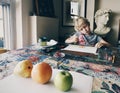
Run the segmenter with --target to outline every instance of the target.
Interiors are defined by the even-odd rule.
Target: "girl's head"
[[[89,23],[88,19],[81,17],[77,18],[74,20],[74,28],[75,30],[80,32],[84,34],[90,34],[91,33],[90,30],[90,21]]]

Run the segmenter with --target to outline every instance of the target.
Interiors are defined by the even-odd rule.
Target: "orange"
[[[38,83],[44,84],[48,82],[51,78],[52,74],[52,68],[51,67],[48,63],[43,62],[36,64],[33,68],[31,74],[32,79]]]

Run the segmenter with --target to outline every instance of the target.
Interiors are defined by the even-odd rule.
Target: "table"
[[[48,63],[54,68],[63,70],[74,71],[80,73],[82,73],[86,75],[91,76],[94,78],[93,81],[92,92],[95,93],[99,92],[103,92],[108,93],[105,91],[112,91],[114,93],[118,93],[120,92],[116,92],[120,90],[120,68],[119,66],[117,67],[112,64],[113,65],[107,64],[100,64],[100,62],[96,63],[88,60],[87,57],[80,56],[74,55],[75,56],[68,54],[66,54],[66,57],[61,58],[59,57],[57,58],[53,56],[56,51],[52,52],[52,51],[49,52],[48,50],[45,54],[44,52],[40,50],[38,45],[34,45],[26,47],[25,47],[21,49],[13,50],[7,52],[0,55],[0,78],[1,80],[10,75],[11,75],[14,68],[17,63],[23,60],[28,59],[32,60],[34,65],[36,62],[40,62],[44,61]],[[87,58],[87,62],[86,60]]]

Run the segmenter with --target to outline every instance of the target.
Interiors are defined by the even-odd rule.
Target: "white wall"
[[[30,37],[29,32],[29,14],[32,9],[30,8],[32,8],[31,5],[32,7],[31,2],[30,0],[16,0],[16,48],[21,48],[25,46],[28,46],[30,44],[29,37],[30,39],[29,35]]]
[[[20,0],[16,0],[16,48],[20,48],[24,45],[22,43],[23,39],[21,38],[23,38],[22,31],[22,10],[21,9],[22,5],[22,1]]]
[[[92,31],[93,30],[94,24],[94,17],[95,5],[95,0],[87,0],[87,4],[86,8],[87,6],[86,11],[86,18],[90,21],[90,25]]]
[[[22,14],[23,12],[22,16],[23,15],[22,19],[23,33],[23,46],[26,46],[30,44],[30,36],[29,38],[30,35],[30,31],[29,27],[30,29],[29,24],[29,20],[30,12],[33,10],[31,9],[32,7],[31,8],[32,4],[31,0],[22,0],[22,12],[23,10]]]

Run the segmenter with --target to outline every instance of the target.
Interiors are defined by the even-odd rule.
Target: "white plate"
[[[47,43],[48,46],[52,46],[57,44],[57,41],[56,41],[52,39],[48,42]]]
[[[57,41],[56,41],[52,39],[48,42],[47,41],[47,45],[45,46],[41,46],[44,47],[49,47],[53,46],[57,44]]]

